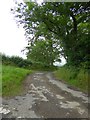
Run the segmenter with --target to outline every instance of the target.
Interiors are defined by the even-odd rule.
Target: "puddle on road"
[[[68,87],[67,85],[59,81],[57,81],[51,78],[50,74],[47,74],[47,77],[51,83],[56,85],[61,89],[64,91],[66,91],[72,94],[72,96],[82,98],[86,104],[87,102],[88,104],[88,97],[86,97],[84,96],[86,95],[81,92],[73,90],[69,88]]]

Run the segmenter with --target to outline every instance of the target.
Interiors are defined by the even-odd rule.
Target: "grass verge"
[[[82,69],[78,70],[80,69],[72,68],[65,67],[61,67],[56,71],[54,73],[55,77],[60,80],[66,81],[66,83],[68,83],[70,85],[80,89],[82,91],[87,93],[88,91],[88,72]]]
[[[7,66],[3,65],[2,68],[2,96],[14,96],[20,94],[23,90],[23,81],[28,74],[29,74],[33,72],[30,70],[20,68],[12,66]]]

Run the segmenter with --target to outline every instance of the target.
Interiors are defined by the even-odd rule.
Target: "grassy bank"
[[[13,96],[17,95],[23,91],[23,83],[22,85],[23,81],[27,75],[28,73],[29,75],[32,71],[25,69],[20,68],[11,66],[7,66],[3,65],[2,68],[2,95],[5,96]]]
[[[65,81],[69,84],[80,89],[80,90],[84,92],[88,92],[88,72],[82,69],[78,70],[80,69],[72,68],[65,67],[61,67],[56,71],[54,72],[56,73],[54,73],[57,78],[61,80]]]
[[[0,96],[2,92],[2,68],[1,59],[0,61]]]

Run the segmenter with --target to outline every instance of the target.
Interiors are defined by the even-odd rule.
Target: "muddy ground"
[[[51,72],[37,72],[33,74],[28,76],[27,78],[24,82],[24,88],[25,92],[22,95],[16,96],[12,98],[7,99],[3,98],[2,100],[2,104],[0,106],[0,114],[1,114],[3,118],[88,118],[88,99],[87,95],[79,91],[74,89],[66,84],[53,78],[53,76]]]

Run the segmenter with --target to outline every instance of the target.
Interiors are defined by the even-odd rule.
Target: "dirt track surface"
[[[0,108],[0,114],[2,114],[2,117],[5,118],[88,118],[88,100],[87,95],[79,91],[74,90],[70,88],[67,84],[62,83],[61,81],[55,80],[50,72],[36,72],[35,74],[29,75],[25,81],[24,86],[25,92],[23,95],[14,97],[15,98],[9,99],[2,99],[2,105]]]

